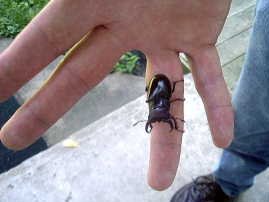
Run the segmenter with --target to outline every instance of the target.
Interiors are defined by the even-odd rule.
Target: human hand
[[[149,81],[153,75],[160,73],[166,74],[171,81],[178,80],[183,77],[182,67],[178,59],[178,52],[184,52],[192,58],[193,64],[192,73],[196,83],[196,87],[204,103],[214,142],[218,147],[225,147],[230,144],[233,134],[233,112],[229,94],[222,75],[219,59],[215,46],[219,34],[222,28],[230,6],[230,0],[171,0],[167,1],[159,0],[116,1],[76,0],[52,0],[42,11],[18,36],[10,46],[0,56],[0,99],[3,100],[9,97],[50,62],[70,48],[79,41],[76,47],[71,50],[66,59],[37,93],[19,109],[1,130],[0,137],[3,144],[12,149],[19,150],[31,144],[36,140],[86,93],[105,77],[122,54],[128,50],[139,49],[147,55],[148,64],[146,80]],[[178,166],[182,133],[174,131],[170,136],[168,124],[163,123],[154,124],[151,139],[151,148],[149,172],[148,177],[149,183],[154,189],[162,190],[166,188],[172,183]],[[183,103],[175,102],[171,107],[171,112],[174,116],[183,118]],[[176,87],[175,97],[183,97],[183,84]]]

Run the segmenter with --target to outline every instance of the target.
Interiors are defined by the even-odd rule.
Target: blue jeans
[[[253,185],[255,176],[266,169],[269,164],[269,0],[260,0],[257,5],[256,12],[256,17],[252,33],[247,56],[238,84],[233,96],[233,104],[235,111],[235,138],[230,147],[224,150],[220,162],[219,166],[214,173],[217,181],[220,185],[225,193],[231,196],[235,196]]]

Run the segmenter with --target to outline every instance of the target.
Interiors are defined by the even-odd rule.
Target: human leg
[[[235,137],[230,147],[224,150],[218,169],[215,172],[215,176],[225,193],[231,196],[235,196],[248,188],[253,184],[255,176],[267,168],[269,163],[269,103],[268,105],[269,97],[269,2],[266,0],[260,0],[257,7],[256,18],[251,38],[246,61],[233,97],[233,104],[235,111]]]

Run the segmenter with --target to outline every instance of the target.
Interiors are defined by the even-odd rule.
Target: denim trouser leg
[[[249,187],[253,184],[255,175],[256,175],[267,168],[269,164],[269,0],[260,0],[257,7],[256,14],[256,19],[251,38],[247,56],[243,70],[233,97],[233,103],[235,110],[235,139],[229,148],[224,151],[218,168],[214,173],[218,182],[221,186],[225,193],[231,196],[235,196]]]

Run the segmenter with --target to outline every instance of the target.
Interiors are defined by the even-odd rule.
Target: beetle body
[[[175,86],[177,82],[180,82],[184,80],[182,80],[175,82],[174,82],[172,86],[169,78],[162,74],[157,74],[150,80],[149,84],[146,88],[147,94],[147,98],[146,102],[148,103],[149,107],[149,113],[147,122],[145,128],[146,132],[150,133],[153,127],[152,124],[156,122],[165,122],[169,124],[172,132],[173,128],[174,129],[178,130],[178,125],[175,117],[172,116],[170,112],[170,107],[172,100],[171,102],[172,93],[174,92]],[[175,101],[180,100],[180,101],[184,101],[185,100],[180,98],[175,100]],[[184,120],[178,119],[182,121]]]

